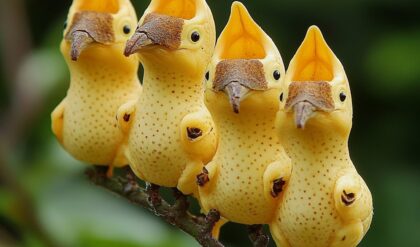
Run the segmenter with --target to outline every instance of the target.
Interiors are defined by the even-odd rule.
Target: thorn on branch
[[[172,210],[168,212],[168,214],[167,219],[170,224],[175,225],[177,221],[181,218],[186,216],[188,212],[189,204],[187,200],[187,197],[181,193],[178,189],[174,188],[173,193],[175,198],[175,202],[172,206]]]
[[[91,181],[95,183],[100,183],[105,181],[107,169],[103,169],[105,168],[101,166],[98,166],[94,168],[96,169],[87,169],[85,172],[85,173]]]
[[[131,169],[127,172],[126,176],[127,182],[125,185],[123,190],[124,194],[128,194],[127,195],[138,190],[139,187],[135,176],[131,170]]]
[[[161,205],[162,199],[159,193],[160,187],[160,186],[154,184],[148,183],[146,183],[146,191],[149,197],[148,196],[148,200],[150,204],[153,208],[155,208]]]
[[[264,233],[263,229],[263,225],[251,225],[249,226],[248,227],[249,239],[250,239],[254,247],[264,247],[268,246],[269,240],[269,239],[268,235]]]
[[[204,220],[205,221],[201,221],[202,228],[200,233],[199,236],[198,242],[204,246],[223,246],[223,245],[213,238],[212,231],[213,233],[213,229],[216,224],[220,219],[220,214],[217,210],[213,209],[211,209],[206,216]],[[206,243],[211,243],[210,245],[206,245]]]
[[[217,210],[213,209],[212,208],[206,216],[205,219],[205,226],[203,230],[204,230],[203,234],[209,233],[211,236],[211,233],[215,225],[220,219],[220,214]]]
[[[188,211],[189,207],[189,204],[186,196],[181,192],[177,189],[175,188],[174,187],[173,192],[175,198],[175,202],[173,206],[173,209],[177,212],[183,213],[184,214]]]

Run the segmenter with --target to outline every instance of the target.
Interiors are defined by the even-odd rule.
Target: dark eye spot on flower
[[[271,193],[272,197],[274,197],[274,198],[278,196],[283,190],[283,188],[286,183],[283,179],[284,178],[280,178],[273,181],[273,187]]]
[[[340,96],[340,101],[343,102],[346,100],[346,94],[343,92],[341,92],[339,98]]]
[[[202,130],[199,128],[191,128],[187,127],[187,134],[189,139],[192,140],[193,140],[201,136],[202,136]]]
[[[129,34],[131,31],[131,30],[130,26],[126,25],[123,27],[123,31],[125,34]]]
[[[130,120],[131,115],[129,114],[125,114],[123,117],[123,118],[125,122],[129,122]]]
[[[208,170],[204,167],[203,166],[203,170],[201,174],[197,175],[196,180],[197,184],[201,187],[205,185],[208,181],[209,183]]]
[[[275,80],[279,80],[281,76],[280,72],[277,70],[276,69],[273,73],[273,76]]]
[[[353,193],[346,193],[346,191],[343,191],[342,196],[341,194],[341,199],[343,203],[347,206],[349,206],[354,203],[355,199],[355,194]]]
[[[194,31],[191,35],[191,40],[194,42],[198,42],[200,39],[200,34],[196,31]]]

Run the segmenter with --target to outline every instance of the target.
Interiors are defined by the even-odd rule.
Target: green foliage
[[[418,81],[420,77],[420,72],[419,68],[420,60],[420,51],[418,47],[420,43],[420,31],[400,32],[391,32],[387,34],[370,47],[370,53],[368,54],[367,61],[366,72],[369,77],[368,85],[372,91],[379,87],[381,88],[380,93],[392,96],[397,96],[405,93],[411,90],[415,90],[420,88]]]

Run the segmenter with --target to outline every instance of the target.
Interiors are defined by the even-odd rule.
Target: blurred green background
[[[54,138],[50,130],[50,113],[64,96],[68,85],[68,71],[59,51],[63,25],[71,1],[0,0],[0,135],[0,246],[79,246],[83,247],[104,246],[198,246],[193,239],[147,212],[88,183],[83,173],[86,167],[73,159],[63,151]],[[419,155],[420,79],[420,1],[410,0],[392,1],[388,0],[317,1],[309,0],[249,0],[244,2],[255,19],[276,42],[287,65],[302,40],[309,25],[315,24],[320,27],[330,45],[344,65],[351,84],[354,108],[354,125],[350,141],[351,154],[356,167],[372,191],[375,209],[375,213],[371,229],[360,246],[405,247],[420,246],[420,174]],[[228,224],[220,237],[227,246],[250,246],[244,225]],[[219,34],[228,19],[231,1],[208,0],[214,14]],[[140,17],[149,1],[144,0],[133,0]]]

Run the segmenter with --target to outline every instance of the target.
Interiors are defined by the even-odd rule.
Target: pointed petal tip
[[[153,44],[153,43],[148,37],[145,33],[137,32],[126,42],[126,46],[124,51],[124,55],[127,57],[128,57],[140,51],[142,48],[147,46]]]
[[[301,123],[297,123],[296,125],[298,129],[304,129],[304,124]]]
[[[242,2],[238,1],[234,1],[232,4],[231,8],[232,12],[235,10],[241,11],[239,10],[243,9],[247,9],[246,8]]]
[[[321,32],[320,28],[316,25],[311,25],[308,29],[308,33],[310,32],[317,33],[321,33]]]
[[[315,41],[316,39],[317,33],[320,32],[319,28],[317,26],[313,25],[308,28],[305,36],[303,42]]]
[[[233,105],[233,111],[235,114],[239,114],[239,105],[235,105],[234,107]]]
[[[308,29],[305,37],[301,45],[295,55],[296,57],[296,54],[303,55],[313,54],[313,56],[320,56],[320,54],[333,54],[321,31],[319,27],[315,25],[311,25]]]
[[[71,60],[75,62],[77,62],[77,61],[79,57],[78,53],[77,55],[72,52],[71,53]]]
[[[72,34],[71,43],[71,47],[70,56],[73,61],[77,61],[80,56],[85,49],[91,44],[95,42],[93,38],[87,32],[83,31],[77,31]]]
[[[124,51],[124,56],[126,57],[130,57],[132,54],[130,49],[126,47]]]
[[[249,91],[249,89],[243,86],[237,82],[230,82],[224,89],[225,93],[228,95],[229,101],[232,107],[233,112],[239,115],[241,102],[244,97]]]
[[[316,109],[315,108],[311,103],[304,101],[297,103],[293,108],[293,109],[295,116],[295,124],[298,129],[304,129],[307,122],[313,115]]]
[[[308,39],[315,41],[317,43],[319,43],[321,41],[322,43],[326,43],[326,42],[323,36],[322,32],[318,26],[314,25],[313,25],[309,27],[306,35],[305,40],[310,40]]]
[[[231,18],[239,18],[240,20],[245,17],[246,18],[252,19],[252,18],[249,13],[247,9],[243,3],[238,1],[236,1],[232,3],[231,10]]]
[[[70,51],[70,57],[72,61],[77,61],[80,55],[80,51],[75,47],[73,45]]]

